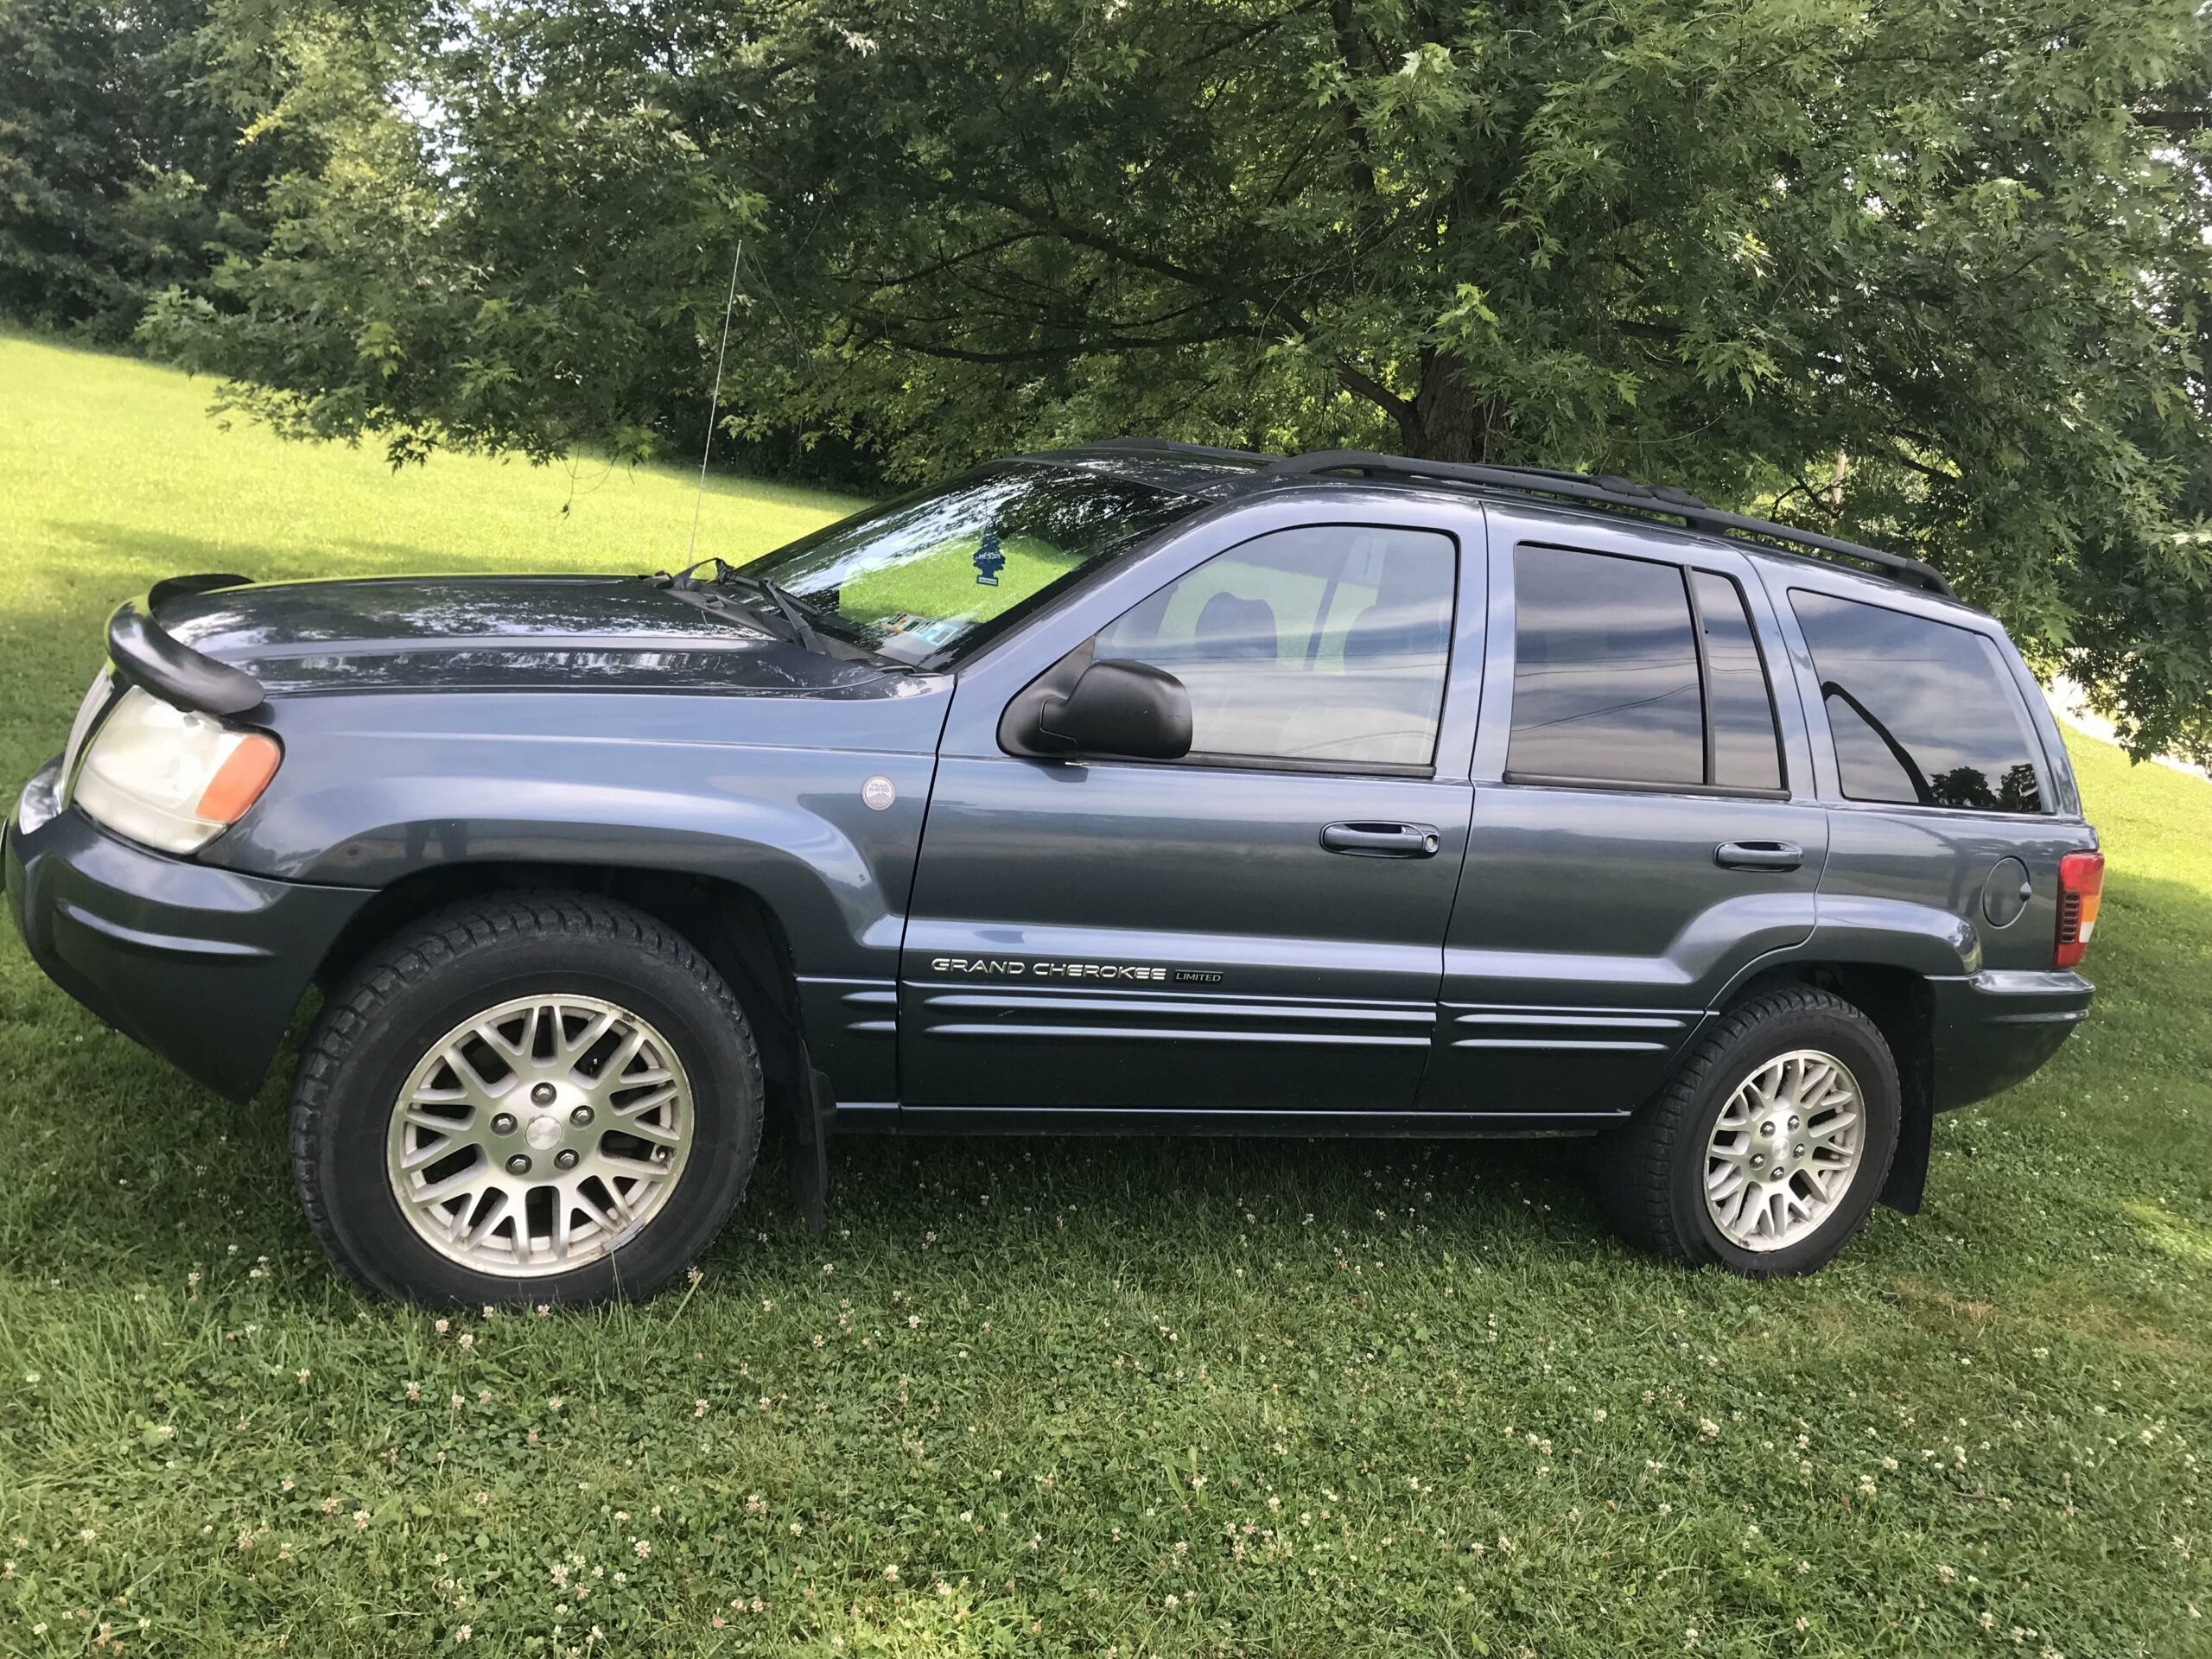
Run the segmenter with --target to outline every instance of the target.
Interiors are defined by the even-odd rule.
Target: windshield
[[[772,581],[799,602],[819,630],[901,663],[939,664],[958,659],[1045,600],[1203,504],[1198,497],[1078,468],[1016,462],[986,468],[830,525],[744,566],[742,576]]]

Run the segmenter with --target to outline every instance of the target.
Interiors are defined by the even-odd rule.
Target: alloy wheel
[[[505,1001],[455,1026],[421,1056],[391,1108],[386,1173],[403,1213],[418,1235],[445,1257],[475,1271],[517,1279],[566,1272],[598,1259],[652,1224],[665,1208],[691,1152],[696,1120],[688,1078],[672,1046],[637,1013],[591,996],[546,995]]]
[[[1765,1061],[1738,1084],[1721,1109],[1707,1141],[1703,1184],[1707,1214],[1727,1242],[1745,1251],[1767,1253],[1796,1244],[1821,1226],[1840,1205],[1859,1166],[1864,1141],[1861,1095],[1856,1078],[1840,1059],[1822,1051],[1798,1048]]]

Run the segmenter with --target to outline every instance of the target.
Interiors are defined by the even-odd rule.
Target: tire
[[[461,902],[417,922],[371,952],[323,1007],[296,1073],[290,1124],[293,1170],[309,1224],[333,1260],[354,1282],[375,1294],[433,1303],[577,1303],[646,1298],[683,1272],[713,1240],[743,1194],[756,1157],[763,1115],[762,1075],[753,1032],[726,983],[686,941],[648,915],[620,904],[575,893],[516,891]]]
[[[1608,1214],[1627,1242],[1688,1267],[1715,1266],[1751,1279],[1808,1273],[1830,1262],[1862,1228],[1887,1179],[1899,1139],[1900,1092],[1896,1061],[1879,1030],[1859,1009],[1834,995],[1808,987],[1791,987],[1757,996],[1728,1012],[1692,1049],[1668,1084],[1599,1144],[1599,1190]],[[1846,1171],[1846,1153],[1821,1143],[1848,1133],[1841,1108],[1791,1113],[1794,1089],[1811,1103],[1834,1098],[1840,1087],[1856,1095],[1858,1144]],[[1811,1162],[1794,1158],[1783,1182],[1747,1180],[1754,1157],[1790,1156],[1801,1144],[1813,1148]],[[1756,1080],[1772,1088],[1777,1106],[1762,1107],[1763,1095],[1736,1096]],[[1821,1059],[1841,1066],[1842,1078],[1821,1083]],[[1815,1126],[1802,1143],[1789,1130],[1800,1122]],[[1742,1127],[1715,1135],[1725,1111]],[[1713,1203],[1707,1198],[1709,1168],[1721,1188]],[[1785,1140],[1780,1147],[1763,1133],[1770,1126]],[[1769,1230],[1762,1238],[1745,1237],[1754,1227]],[[1716,1205],[1737,1232],[1725,1230]],[[1811,1213],[1794,1217],[1791,1204]]]

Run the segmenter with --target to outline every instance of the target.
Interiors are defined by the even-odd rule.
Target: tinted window
[[[1368,765],[1423,765],[1431,762],[1444,690],[1456,571],[1456,544],[1441,534],[1386,528],[1328,526],[1277,531],[1219,555],[1125,613],[1096,637],[1093,658],[1139,659],[1174,673],[1192,695],[1194,754]]]
[[[2029,813],[2044,810],[2033,743],[2015,685],[1993,643],[1975,632],[1878,606],[1795,589],[1790,596],[1818,672],[1845,797],[1854,800],[1922,804]]]
[[[1692,572],[1690,577],[1695,595],[1705,652],[1713,751],[1712,782],[1724,787],[1771,790],[1781,787],[1783,779],[1773,707],[1767,677],[1742,594],[1732,579],[1709,572]]]
[[[1673,565],[1538,546],[1522,546],[1515,554],[1516,648],[1509,772],[1534,776],[1653,784],[1702,784],[1705,779],[1703,716],[1697,645],[1681,571]]]

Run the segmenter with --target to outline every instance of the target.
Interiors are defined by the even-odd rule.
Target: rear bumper
[[[99,1017],[219,1092],[242,1101],[256,1090],[315,970],[347,921],[372,894],[367,890],[316,887],[250,877],[149,851],[108,835],[78,811],[58,808],[56,767],[50,765],[26,785],[0,851],[10,911],[35,961],[57,984]]]
[[[2013,1086],[2041,1069],[2087,1014],[2094,988],[2088,981],[2069,970],[1986,970],[1968,977],[1934,981],[1935,1106],[1940,1110],[1965,1105]]]

